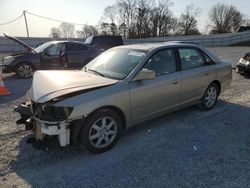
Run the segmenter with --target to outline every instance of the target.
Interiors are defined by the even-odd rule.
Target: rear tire
[[[113,148],[118,141],[119,138],[121,134],[122,126],[122,121],[119,115],[115,112],[107,108],[105,108],[95,112],[87,118],[84,124],[80,134],[80,144],[84,146],[87,150],[93,153],[101,153],[109,150]]]
[[[208,87],[201,100],[201,104],[198,106],[203,110],[211,110],[215,105],[217,101],[219,94],[219,89],[217,85],[218,84],[212,83],[208,86]]]
[[[21,63],[17,65],[15,69],[15,73],[21,78],[26,79],[31,78],[33,75],[34,70],[35,70],[33,66],[29,63]]]

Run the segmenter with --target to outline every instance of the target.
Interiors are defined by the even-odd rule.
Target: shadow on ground
[[[249,168],[250,164],[249,158],[250,154],[250,108],[245,106],[236,104],[219,101],[217,105],[213,110],[204,112],[194,107],[187,108],[155,119],[136,126],[126,131],[115,148],[105,153],[95,155],[71,146],[64,148],[58,148],[58,144],[50,145],[47,151],[37,150],[26,144],[25,142],[27,138],[23,139],[20,144],[18,159],[10,163],[11,167],[13,171],[26,182],[33,187],[92,187],[90,186],[99,187],[158,187],[162,186],[167,187],[232,187],[236,185],[240,187],[248,187],[250,174]]]
[[[19,78],[15,75],[9,75],[11,76],[6,76],[3,81],[5,85],[5,86],[10,92],[11,93],[7,96],[0,96],[0,104],[7,104],[21,98],[25,96],[27,92],[30,88],[31,87],[32,79],[23,79]]]

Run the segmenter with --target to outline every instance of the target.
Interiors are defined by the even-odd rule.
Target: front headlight
[[[14,57],[11,56],[7,56],[3,58],[3,64],[5,65],[9,65],[13,60],[14,62]]]
[[[52,106],[48,104],[35,104],[35,106],[33,106],[33,108],[36,114],[40,119],[50,121],[61,121],[66,120],[71,113],[73,109],[73,107],[62,107]]]

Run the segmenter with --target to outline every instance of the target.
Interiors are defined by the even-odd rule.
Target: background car
[[[31,47],[16,38],[5,35],[8,38],[18,43],[28,50],[24,53],[14,54],[10,56],[4,57],[2,62],[0,66],[2,67],[3,73],[15,72],[19,77],[24,78],[30,78],[35,70],[44,69],[76,69],[81,68],[91,60],[101,53],[101,51],[93,47],[80,42],[74,41],[55,41],[47,42],[41,45],[36,48]]]
[[[124,44],[121,36],[108,36],[104,35],[102,36],[92,36],[88,37],[85,41],[85,44],[87,44],[99,49],[106,50],[113,47],[119,46]]]
[[[240,59],[238,63],[236,68],[236,72],[238,72],[240,74],[250,74],[250,52],[249,52],[245,54],[246,55],[241,58]]]
[[[41,130],[36,139],[42,139],[46,135],[58,135],[59,141],[61,146],[65,146],[71,143],[79,143],[92,152],[98,153],[106,151],[112,148],[117,142],[123,129],[127,128],[146,120],[179,109],[192,105],[198,105],[205,110],[209,110],[213,108],[217,101],[219,95],[231,84],[232,76],[231,64],[227,62],[222,61],[202,46],[191,44],[171,42],[171,43],[127,45],[113,48],[106,51],[86,65],[81,71],[37,71],[34,75],[32,86],[29,95],[31,100],[30,107],[33,113],[31,125]],[[25,114],[19,111],[23,118]],[[56,77],[59,82],[54,82]],[[26,121],[24,119],[19,122]]]

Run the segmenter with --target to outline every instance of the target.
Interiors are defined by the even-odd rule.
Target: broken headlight
[[[71,113],[73,109],[73,107],[62,107],[52,106],[48,104],[34,104],[33,106],[33,110],[35,114],[39,119],[49,121],[62,121],[67,119]]]
[[[2,64],[5,65],[9,65],[13,60],[14,62],[14,57],[10,56],[7,56],[3,58],[3,60]]]

